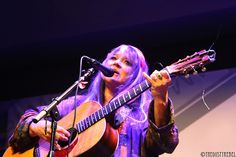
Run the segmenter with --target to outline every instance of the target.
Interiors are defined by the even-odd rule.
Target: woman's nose
[[[112,65],[117,67],[120,68],[121,67],[120,62],[119,60],[115,60],[112,64]]]

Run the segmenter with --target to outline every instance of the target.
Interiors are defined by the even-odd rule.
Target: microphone
[[[114,74],[115,73],[114,70],[111,69],[103,65],[98,61],[94,59],[87,56],[83,56],[87,61],[88,63],[92,65],[92,67],[96,69],[101,71],[104,75],[108,77],[112,77]]]

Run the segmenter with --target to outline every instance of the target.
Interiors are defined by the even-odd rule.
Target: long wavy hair
[[[119,94],[126,92],[129,89],[142,82],[146,78],[144,78],[142,73],[144,72],[148,73],[148,66],[144,56],[142,52],[137,48],[133,46],[129,45],[124,45],[124,44],[112,49],[110,53],[108,53],[106,58],[103,62],[102,64],[106,65],[108,60],[110,59],[110,57],[120,52],[121,51],[125,51],[124,55],[125,54],[128,60],[132,60],[133,71],[132,75],[123,85],[119,86],[116,95],[113,99],[119,96]],[[99,71],[98,73],[94,78],[88,89],[86,96],[87,96],[87,100],[93,100],[99,102],[101,105],[103,102],[104,86],[104,82],[102,78],[102,74]],[[151,94],[149,90],[148,90],[143,93],[137,98],[133,101],[132,102],[136,108],[139,108],[146,112],[146,104],[150,104],[149,103],[151,99]]]

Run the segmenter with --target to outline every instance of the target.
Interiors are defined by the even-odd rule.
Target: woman
[[[173,152],[178,143],[178,130],[174,122],[174,113],[173,106],[168,96],[168,87],[171,83],[171,79],[168,73],[164,70],[158,71],[156,70],[148,77],[148,67],[144,57],[141,51],[135,47],[130,45],[121,45],[118,47],[113,49],[107,56],[103,63],[105,65],[115,71],[115,74],[111,77],[105,77],[102,73],[98,73],[91,84],[86,94],[78,96],[78,105],[85,102],[93,100],[98,102],[102,105],[105,105],[129,89],[140,83],[146,79],[151,86],[151,89],[146,91],[136,98],[117,110],[111,115],[107,116],[106,118],[113,128],[117,129],[119,133],[119,141],[118,146],[113,155],[116,157],[125,156],[129,157],[138,156],[142,157],[149,156],[157,156],[165,152],[169,153]],[[9,142],[9,143],[15,150],[19,150],[34,146],[38,142],[39,138],[50,141],[50,133],[45,134],[45,121],[43,120],[37,123],[32,123],[32,118],[42,109],[39,106],[37,110],[29,110],[22,116],[20,121],[17,126],[15,131]],[[74,97],[71,97],[59,103],[58,108],[61,118],[73,110]],[[67,130],[60,126],[57,126],[56,135],[56,140],[68,141],[70,134]],[[57,149],[61,149],[60,145],[55,141],[55,145]],[[47,124],[47,130],[50,132],[50,121]]]

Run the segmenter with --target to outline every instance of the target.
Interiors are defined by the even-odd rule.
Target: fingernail
[[[61,150],[61,149],[60,145],[57,145],[57,149],[60,150]]]

